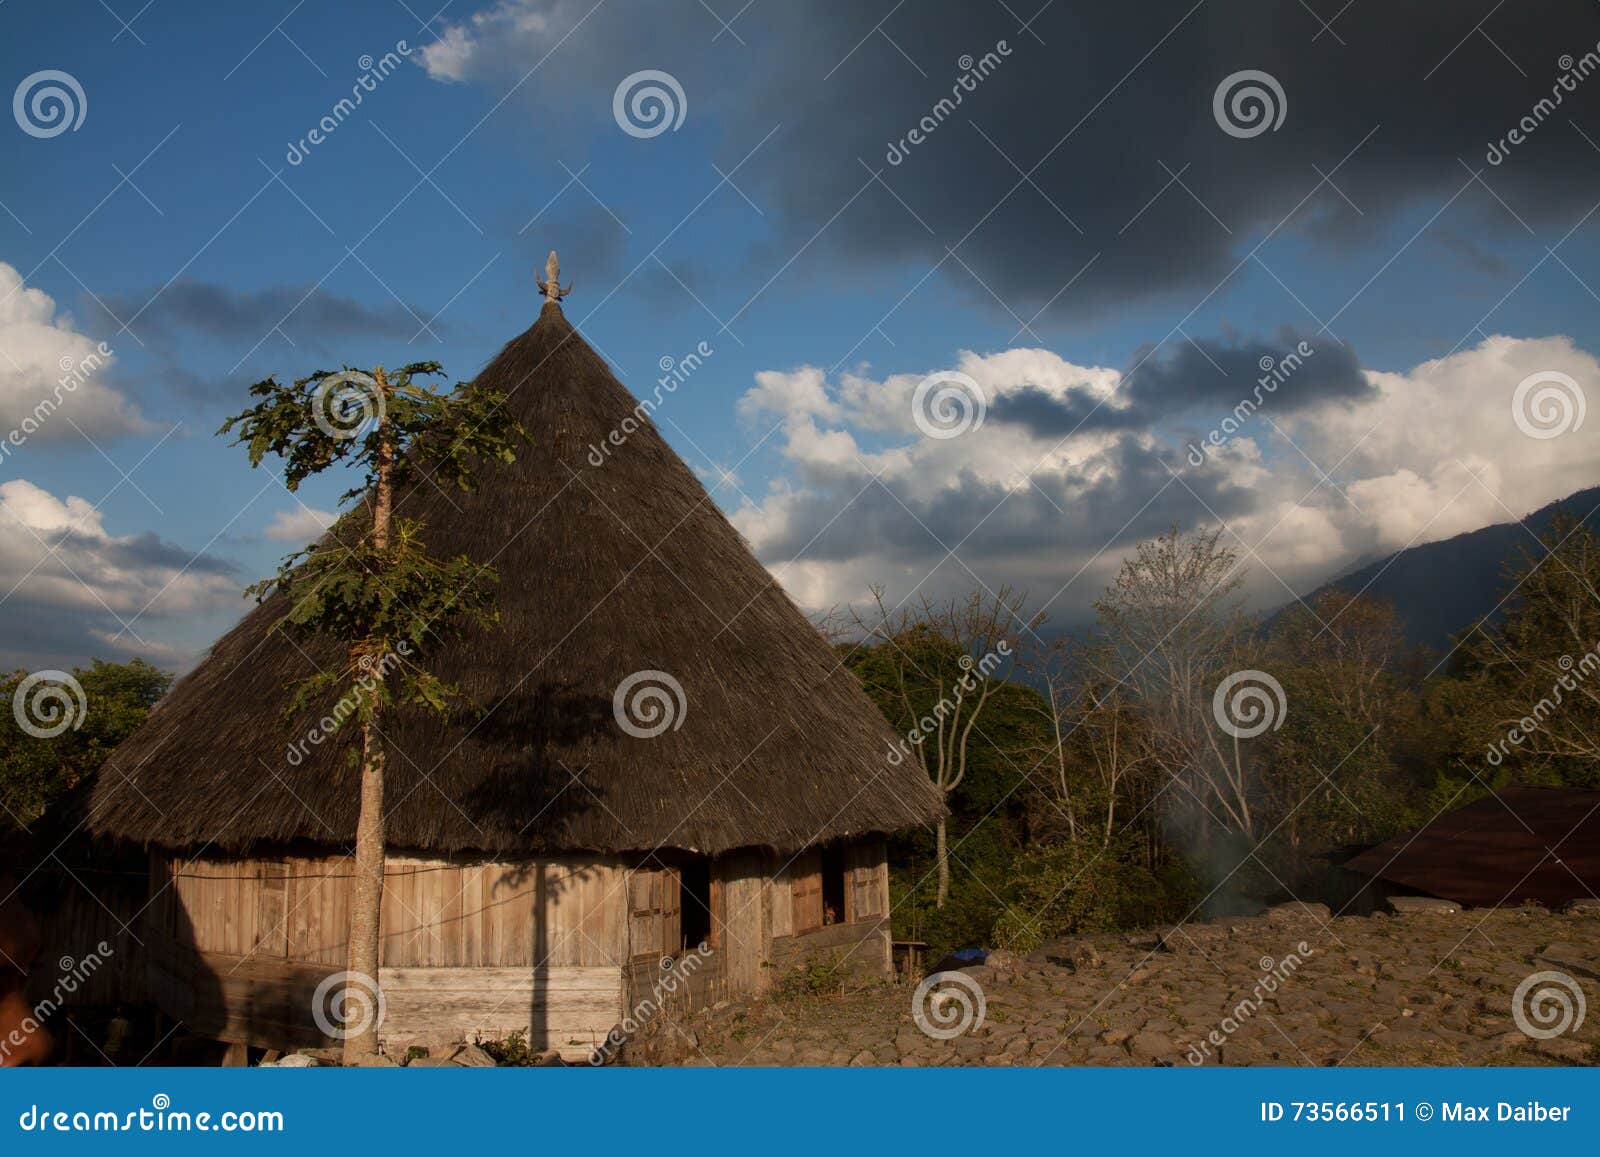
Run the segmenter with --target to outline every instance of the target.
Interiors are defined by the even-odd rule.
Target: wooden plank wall
[[[391,1049],[460,1036],[498,1038],[518,1029],[528,1033],[536,1047],[556,1048],[568,1060],[586,1060],[622,1016],[622,970],[617,967],[550,967],[532,968],[383,968],[382,985],[388,1007],[383,1034]]]
[[[771,958],[772,933],[771,916],[771,863],[769,857],[759,852],[747,852],[719,857],[714,866],[716,879],[721,882],[722,914],[718,951],[723,959],[722,972],[731,995],[750,995],[763,991],[771,982],[771,970],[767,965]]]
[[[821,855],[814,851],[790,859],[786,868],[777,872],[772,881],[770,968],[766,970],[771,979],[804,962],[808,956],[833,955],[847,959],[849,970],[865,975],[892,975],[892,947],[887,918],[890,911],[888,869],[885,840],[867,840],[845,848],[845,922],[828,926],[822,923]]]
[[[45,890],[51,899],[36,914],[42,945],[30,971],[26,993],[30,1003],[48,998],[69,1006],[146,1002],[150,999],[142,943],[143,910],[148,899],[147,882],[141,873],[46,866],[39,873],[51,877]],[[62,980],[69,972],[72,976],[70,993]],[[109,954],[99,952],[101,943],[110,949]]]
[[[533,1045],[585,1055],[618,1020],[627,947],[626,870],[620,862],[595,864],[570,858],[511,864],[394,856],[386,865],[381,973],[388,1009],[383,1036],[392,1043],[524,1029]],[[159,1003],[204,1034],[266,1046],[325,1044],[310,1017],[312,992],[323,978],[346,967],[351,863],[345,856],[278,860],[195,860],[161,857],[152,864],[153,916],[165,949],[150,964],[151,984]]]
[[[460,863],[437,859],[392,857],[386,865],[383,920],[382,964],[397,967],[492,967],[542,964],[575,967],[620,965],[627,954],[623,893],[625,871],[620,864],[557,860],[540,863]],[[171,860],[166,863],[176,901],[166,925],[179,940],[211,952],[334,965],[344,964],[349,923],[350,861],[346,856],[288,860]]]
[[[534,1047],[558,1049],[569,1060],[585,1059],[618,1020],[621,1006],[622,970],[613,967],[483,968],[383,968],[379,974],[386,1007],[381,1036],[389,1050],[475,1037],[498,1038],[520,1029]],[[151,982],[165,1008],[196,1034],[267,1047],[336,1047],[338,1042],[320,1031],[313,1012],[317,986],[340,968],[227,953],[200,953],[170,943],[152,953]]]
[[[840,973],[878,980],[893,975],[889,923],[886,916],[866,918],[856,922],[831,925],[812,932],[778,939],[773,942],[773,971],[778,977],[813,960],[831,960],[839,966]]]
[[[571,857],[524,863],[485,863],[395,855],[386,866],[382,953],[385,990],[391,1006],[384,1036],[411,1040],[448,1031],[447,1020],[465,1033],[525,1026],[538,1046],[574,1047],[578,1038],[601,1040],[621,1013],[623,971],[633,957],[668,955],[669,924],[680,918],[674,868],[631,869],[624,861],[588,862]],[[146,920],[166,949],[150,962],[151,991],[172,1014],[214,1028],[213,1036],[265,1045],[311,1043],[310,993],[322,978],[345,967],[351,861],[344,857],[306,857],[284,860],[189,860],[162,856],[152,861],[153,900]],[[792,861],[753,851],[720,857],[713,865],[717,967],[695,988],[702,994],[755,995],[770,986],[780,961],[799,959],[809,950],[863,941],[869,967],[877,968],[878,944],[887,970],[887,867],[882,840],[848,849],[846,887],[850,924],[821,925],[821,856],[813,850]]]

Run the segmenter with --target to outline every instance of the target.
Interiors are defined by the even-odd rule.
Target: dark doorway
[[[712,882],[711,863],[708,858],[686,861],[681,868],[682,905],[681,912],[682,948],[690,951],[703,942],[711,942],[713,929],[712,908]]]
[[[846,907],[846,871],[844,849],[840,847],[822,849],[822,892],[824,924],[846,923],[850,919]]]

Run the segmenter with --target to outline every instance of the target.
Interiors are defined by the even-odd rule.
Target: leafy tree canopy
[[[0,695],[7,709],[0,714],[0,826],[13,830],[28,828],[58,799],[96,773],[113,748],[143,721],[151,708],[168,689],[173,677],[140,658],[121,663],[94,660],[89,667],[75,669],[71,674],[83,691],[81,712],[75,702],[71,707],[73,723],[47,739],[26,732],[19,717],[39,719],[38,715],[29,716],[28,695],[19,707],[17,696],[30,674],[20,670],[0,677]]]

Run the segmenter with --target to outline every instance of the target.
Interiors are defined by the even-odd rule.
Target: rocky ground
[[[1023,959],[998,954],[924,995],[919,1020],[948,1040],[926,1032],[912,1012],[916,986],[904,981],[834,994],[720,1006],[679,1022],[654,1025],[647,1051],[658,1062],[722,1065],[1077,1065],[1600,1064],[1600,903],[1567,909],[1441,910],[1424,902],[1420,911],[1336,919],[1321,905],[1289,905],[1252,918],[1227,918],[1138,934],[1093,936],[1050,944]],[[1519,985],[1538,972],[1560,974],[1534,982],[1523,996],[1521,1025],[1512,1010]],[[982,1022],[962,1007],[982,993]],[[1580,1001],[1595,1002],[1578,1024]],[[1565,1031],[1544,1037],[1565,1019]]]

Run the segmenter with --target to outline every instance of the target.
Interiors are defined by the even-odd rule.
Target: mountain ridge
[[[1308,604],[1325,591],[1337,589],[1391,602],[1399,616],[1407,641],[1443,652],[1450,650],[1453,639],[1479,621],[1497,616],[1506,592],[1508,567],[1538,545],[1534,537],[1546,530],[1557,511],[1564,509],[1594,528],[1600,528],[1600,486],[1584,489],[1550,503],[1519,520],[1498,523],[1446,539],[1407,548],[1353,568],[1318,585],[1300,600]]]

